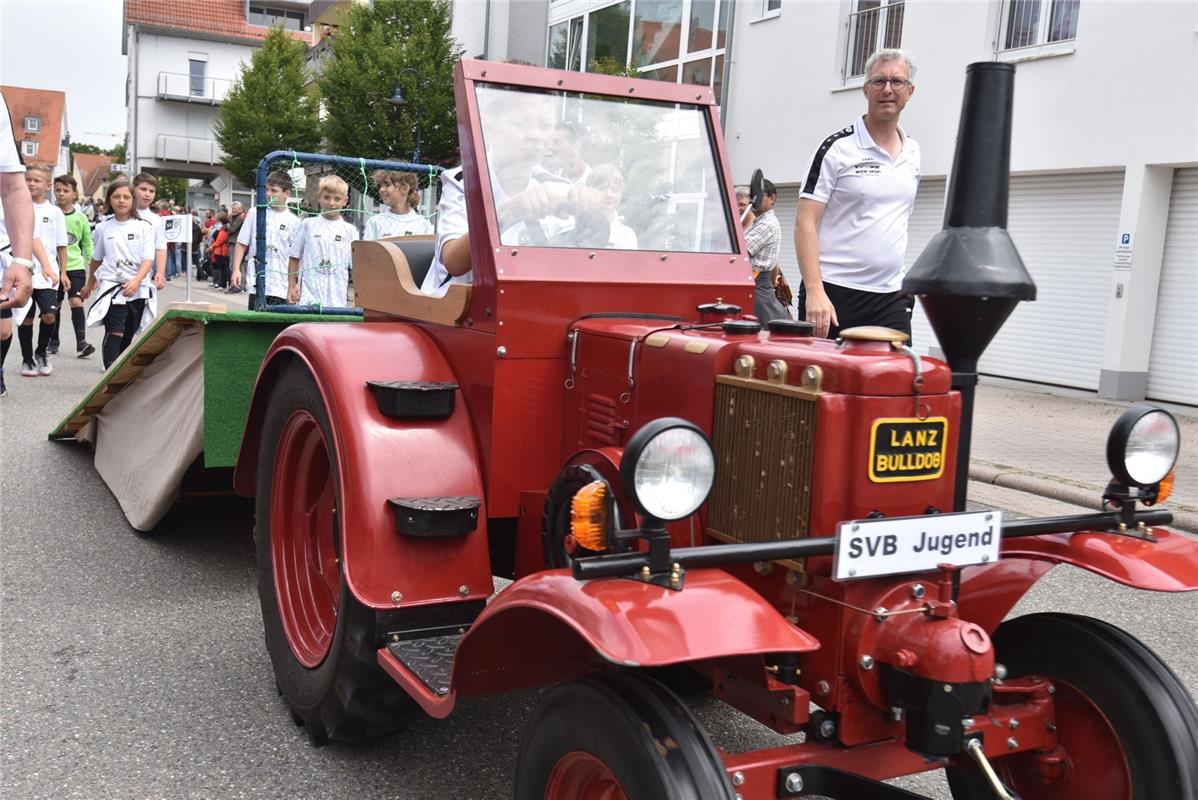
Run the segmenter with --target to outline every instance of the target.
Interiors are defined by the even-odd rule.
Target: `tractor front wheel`
[[[278,687],[296,723],[303,725],[315,745],[331,739],[351,741],[387,734],[405,725],[414,703],[377,665],[374,614],[349,591],[341,561],[340,470],[327,410],[314,379],[304,365],[294,362],[285,365],[274,383],[263,419],[256,482],[256,538],[258,585],[267,645]]]
[[[1033,614],[1002,623],[993,638],[997,659],[1007,667],[1009,676],[1042,675],[1052,682],[1058,741],[1068,759],[1062,769],[1040,770],[1034,753],[1019,753],[992,762],[1002,781],[1023,800],[1156,800],[1160,798],[1198,797],[1198,710],[1181,682],[1153,651],[1124,631],[1092,618],[1061,614]],[[994,794],[975,767],[964,763],[948,770],[948,782],[955,800],[990,800]]]
[[[675,695],[656,682],[636,673],[603,673],[557,687],[543,699],[526,728],[517,769],[515,798],[522,800],[730,800],[735,796],[719,754],[697,721]]]

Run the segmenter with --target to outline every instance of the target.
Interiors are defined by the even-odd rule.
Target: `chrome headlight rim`
[[[1180,428],[1174,416],[1165,409],[1152,405],[1140,404],[1130,407],[1121,413],[1108,434],[1106,454],[1109,469],[1117,482],[1130,487],[1149,488],[1160,483],[1174,468],[1180,451]],[[1139,436],[1144,436],[1142,425],[1151,416],[1150,423],[1163,421],[1167,424],[1165,446],[1171,445],[1172,451],[1167,459],[1147,473],[1143,465],[1130,466],[1128,449],[1139,427]],[[1167,467],[1161,468],[1167,462]]]
[[[673,417],[663,417],[646,423],[630,438],[624,450],[620,468],[621,478],[626,494],[631,500],[638,513],[645,517],[664,522],[672,522],[690,517],[706,502],[714,485],[715,457],[710,438],[695,424],[685,419]],[[701,483],[695,484],[700,490],[695,493],[695,500],[685,508],[685,513],[666,512],[650,497],[642,497],[638,490],[638,468],[644,466],[644,458],[649,447],[664,434],[680,430],[694,437],[694,443],[703,445],[710,463],[705,487]],[[698,479],[704,480],[703,474],[697,474]]]

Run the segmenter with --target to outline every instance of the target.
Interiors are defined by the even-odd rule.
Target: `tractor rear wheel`
[[[1155,653],[1126,632],[1098,620],[1066,614],[1033,614],[1002,623],[993,637],[997,659],[1007,667],[1009,676],[1043,675],[1056,687],[1053,695],[1059,743],[1069,758],[1062,773],[1039,769],[1033,753],[1021,753],[991,762],[1006,785],[1023,800],[1155,800],[1159,798],[1198,797],[1198,710],[1181,682]],[[955,800],[990,800],[994,795],[976,768],[964,763],[948,770],[948,782]]]
[[[735,796],[719,754],[695,718],[673,694],[656,682],[635,673],[603,673],[554,688],[541,702],[526,728],[517,768],[515,796],[517,800],[729,800]]]
[[[391,733],[405,725],[414,703],[377,665],[373,611],[359,603],[347,586],[341,561],[340,470],[328,415],[315,380],[304,365],[294,362],[285,365],[274,383],[264,416],[256,478],[256,538],[258,587],[267,644],[278,687],[295,721],[304,726],[314,745],[330,739],[352,741]]]

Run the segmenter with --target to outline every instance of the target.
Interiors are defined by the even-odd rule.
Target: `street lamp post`
[[[389,100],[393,105],[400,106],[407,104],[407,99],[404,94],[402,86],[398,79],[403,77],[407,73],[411,73],[416,78],[417,115],[415,123],[415,147],[412,158],[412,163],[419,163],[421,139],[421,117],[423,109],[420,91],[421,87],[420,74],[415,68],[405,67],[400,72],[392,96]]]

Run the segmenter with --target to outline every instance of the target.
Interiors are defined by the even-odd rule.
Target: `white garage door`
[[[908,245],[905,257],[905,266],[908,270],[933,236],[943,228],[943,223],[946,182],[945,178],[921,178],[915,204],[908,222]],[[941,357],[937,341],[920,303],[916,301],[912,317],[912,343],[915,350],[923,355],[930,354],[935,347],[937,357]]]
[[[1123,173],[1119,172],[1011,177],[1009,231],[1037,287],[1037,301],[1020,303],[987,349],[979,365],[982,373],[1096,391],[1100,373],[1110,285],[1110,275],[1122,193]]]
[[[1147,397],[1154,399],[1198,405],[1198,365],[1195,361],[1193,345],[1198,339],[1198,254],[1198,168],[1188,168],[1175,171],[1170,203],[1147,382]]]
[[[778,196],[774,210],[781,227],[781,241],[779,255],[779,265],[793,291],[795,308],[797,308],[798,292],[802,281],[797,259],[797,255],[794,244],[794,227],[799,193],[801,188],[799,184],[777,185]]]

